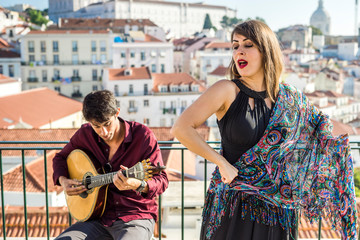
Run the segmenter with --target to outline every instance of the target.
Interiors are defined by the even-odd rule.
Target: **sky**
[[[242,19],[259,17],[263,18],[272,30],[276,31],[280,28],[286,27],[291,25],[300,24],[309,25],[311,15],[318,8],[318,0],[302,0],[300,1],[290,0],[210,0],[202,0],[203,3],[213,5],[220,5],[219,2],[224,6],[237,10],[237,17]],[[325,9],[329,14],[331,18],[331,35],[355,35],[355,0],[323,0]],[[48,0],[14,0],[8,1],[4,0],[0,0],[0,5],[6,7],[9,2],[12,4],[27,3],[39,9],[48,8]],[[169,0],[171,1],[192,3],[201,1],[201,0]],[[359,11],[357,11],[358,19],[358,23],[360,20]]]

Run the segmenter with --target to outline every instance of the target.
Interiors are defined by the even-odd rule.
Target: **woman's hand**
[[[222,164],[219,165],[219,169],[222,179],[222,181],[226,184],[230,184],[234,179],[234,178],[238,176],[238,170],[232,165],[225,160]]]
[[[71,196],[78,195],[87,190],[83,184],[79,181],[71,179],[69,179],[63,176],[62,175],[59,179],[59,182],[61,186],[62,186],[65,193],[69,196]]]

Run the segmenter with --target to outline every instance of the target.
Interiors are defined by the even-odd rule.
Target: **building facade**
[[[207,13],[211,16],[212,23],[217,29],[221,28],[220,22],[224,16],[228,16],[229,18],[236,17],[236,10],[221,6],[209,5],[201,3],[170,2],[166,1],[146,0],[118,0],[114,1],[96,0],[71,0],[67,1],[61,0],[49,0],[49,16],[51,20],[57,22],[59,18],[77,18],[81,17],[88,18],[93,18],[97,17],[106,18],[140,19],[147,18],[165,30],[169,37],[177,37],[188,36],[201,31],[204,23],[205,17]]]
[[[50,30],[46,31],[32,31],[23,38],[21,42],[21,50],[23,89],[29,89],[41,87],[47,87],[67,96],[80,99],[89,93],[94,90],[99,90],[102,88],[101,77],[103,68],[111,66],[112,62],[112,50],[111,50],[113,38],[112,32],[108,30]]]

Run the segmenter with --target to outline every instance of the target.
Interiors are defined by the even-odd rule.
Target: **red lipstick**
[[[247,61],[243,59],[240,59],[237,61],[240,68],[241,69],[245,68],[248,64],[248,62]]]

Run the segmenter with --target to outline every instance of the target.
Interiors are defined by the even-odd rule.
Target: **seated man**
[[[101,217],[73,224],[55,239],[112,239],[119,240],[150,239],[153,233],[154,225],[157,219],[158,209],[155,197],[167,190],[168,181],[165,171],[153,176],[148,182],[134,178],[128,178],[123,175],[121,170],[128,168],[145,159],[150,159],[151,165],[163,165],[161,153],[156,138],[149,128],[137,122],[126,121],[118,117],[119,110],[116,105],[116,99],[110,91],[104,90],[90,93],[84,99],[82,112],[88,123],[83,125],[73,136],[68,144],[53,158],[53,179],[55,184],[61,185],[68,196],[72,196],[80,194],[87,190],[84,185],[80,184],[77,180],[69,179],[67,160],[68,155],[75,149],[80,149],[88,155],[96,168],[106,168],[112,172],[118,171],[113,178],[113,182],[109,186],[106,198],[105,209]]]

